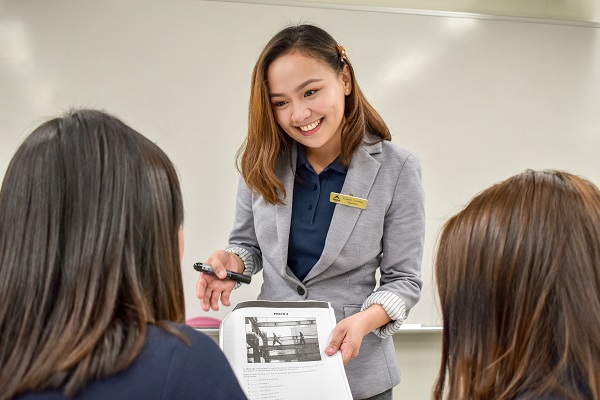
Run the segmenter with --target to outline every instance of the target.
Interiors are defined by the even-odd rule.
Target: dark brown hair
[[[434,394],[435,399],[488,400],[512,399],[525,394],[535,396],[553,392],[567,399],[600,398],[600,191],[592,183],[566,172],[550,171],[526,171],[491,187],[472,199],[466,208],[446,222],[440,237],[435,262],[435,272],[444,324],[442,362]]]
[[[164,152],[143,136],[112,116],[100,111],[78,110],[44,123],[30,134],[16,152],[5,175],[0,194],[0,385],[0,400],[31,390],[62,389],[68,396],[76,393],[91,379],[111,375],[127,367],[139,353],[144,343],[147,323],[155,323],[173,331],[160,320],[184,322],[185,315],[178,240],[178,232],[183,220],[182,198],[176,171]]]
[[[267,44],[258,58],[253,71],[249,105],[248,132],[246,140],[238,151],[238,168],[249,187],[259,193],[269,204],[282,204],[286,194],[284,187],[275,171],[277,163],[290,157],[292,139],[283,131],[276,121],[270,100],[267,74],[270,64],[283,55],[298,52],[321,61],[336,73],[341,74],[346,65],[351,76],[352,90],[345,100],[345,115],[341,137],[342,143],[341,160],[344,165],[349,165],[351,158],[362,143],[365,132],[369,131],[376,134],[384,140],[391,140],[391,135],[384,121],[366,99],[357,83],[352,65],[346,55],[342,56],[341,48],[331,35],[319,27],[305,24],[287,27],[275,35]]]

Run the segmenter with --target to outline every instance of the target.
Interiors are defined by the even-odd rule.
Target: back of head
[[[65,387],[68,394],[78,390],[92,377],[109,375],[126,367],[138,354],[144,342],[146,324],[163,320],[184,321],[184,308],[178,245],[178,232],[183,220],[182,200],[176,172],[166,155],[153,143],[114,117],[100,111],[79,110],[41,124],[21,145],[8,167],[0,194],[0,291],[0,384],[5,396],[33,389]]]
[[[555,171],[527,171],[491,187],[474,198],[465,208],[446,223],[440,236],[435,263],[435,272],[444,322],[444,334],[442,364],[435,392],[435,399],[442,399],[445,391],[449,399],[510,399],[529,390],[533,393],[553,392],[570,399],[587,398],[582,393],[600,396],[600,255],[600,191],[590,182],[568,173]]]

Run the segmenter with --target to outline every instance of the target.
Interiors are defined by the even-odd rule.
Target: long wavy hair
[[[390,132],[382,118],[366,99],[358,85],[352,65],[345,53],[332,36],[322,29],[313,25],[302,24],[284,28],[269,41],[258,58],[252,74],[248,121],[248,134],[237,154],[237,165],[247,185],[261,195],[269,204],[282,204],[286,196],[285,189],[276,173],[276,167],[279,161],[287,159],[290,164],[291,144],[293,140],[283,130],[276,121],[270,98],[267,77],[268,69],[272,62],[284,55],[297,52],[321,61],[337,74],[341,74],[346,66],[349,71],[352,83],[352,90],[345,100],[344,120],[341,136],[341,162],[345,165],[349,165],[351,158],[362,143],[365,132],[369,131],[377,135],[383,140],[391,140]]]
[[[552,392],[568,399],[600,399],[600,190],[590,182],[569,173],[556,171],[526,171],[491,187],[472,199],[466,207],[445,224],[439,240],[435,262],[435,274],[443,317],[443,347],[442,362],[434,392],[434,399],[489,400],[511,400],[518,396],[537,396]]]
[[[45,122],[31,133],[20,146],[9,165],[0,192],[0,385],[0,399],[8,399],[19,393],[34,390],[62,389],[67,395],[74,395],[91,379],[109,376],[126,368],[138,355],[144,343],[148,323],[154,323],[170,331],[176,329],[160,320],[184,322],[185,314],[178,237],[183,220],[182,198],[176,171],[166,155],[153,143],[114,117],[103,112],[91,110],[75,110],[62,117]]]

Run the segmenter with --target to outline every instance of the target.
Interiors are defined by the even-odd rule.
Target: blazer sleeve
[[[238,249],[242,249],[247,252],[252,259],[252,273],[255,274],[262,269],[262,254],[256,237],[253,210],[253,196],[252,192],[245,183],[244,179],[240,176],[238,185],[238,189],[236,199],[236,207],[234,225],[229,237],[229,244],[225,250],[237,250],[233,252],[239,253]]]
[[[375,330],[375,334],[381,337],[385,337],[397,332],[409,311],[419,300],[422,286],[421,271],[425,228],[424,191],[422,186],[420,161],[416,155],[410,154],[406,159],[400,171],[395,187],[392,201],[385,216],[384,226],[382,258],[380,264],[381,280],[379,288],[363,302],[363,310],[374,304],[381,304],[392,320],[389,324]]]

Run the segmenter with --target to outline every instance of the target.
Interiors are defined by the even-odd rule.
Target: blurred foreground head
[[[82,387],[90,377],[109,375],[123,369],[136,357],[144,343],[146,324],[166,320],[183,322],[185,318],[178,235],[183,219],[182,197],[175,169],[163,151],[143,136],[113,116],[94,110],[77,110],[42,124],[30,134],[16,152],[5,175],[0,194],[0,365],[0,386],[8,397],[27,388],[64,387],[69,394]]]
[[[474,197],[465,208],[446,223],[440,236],[435,263],[435,272],[444,323],[442,364],[435,391],[435,399],[527,399],[526,394],[554,393],[567,399],[600,399],[600,191],[591,183],[570,173],[554,171],[527,171],[493,186]]]

